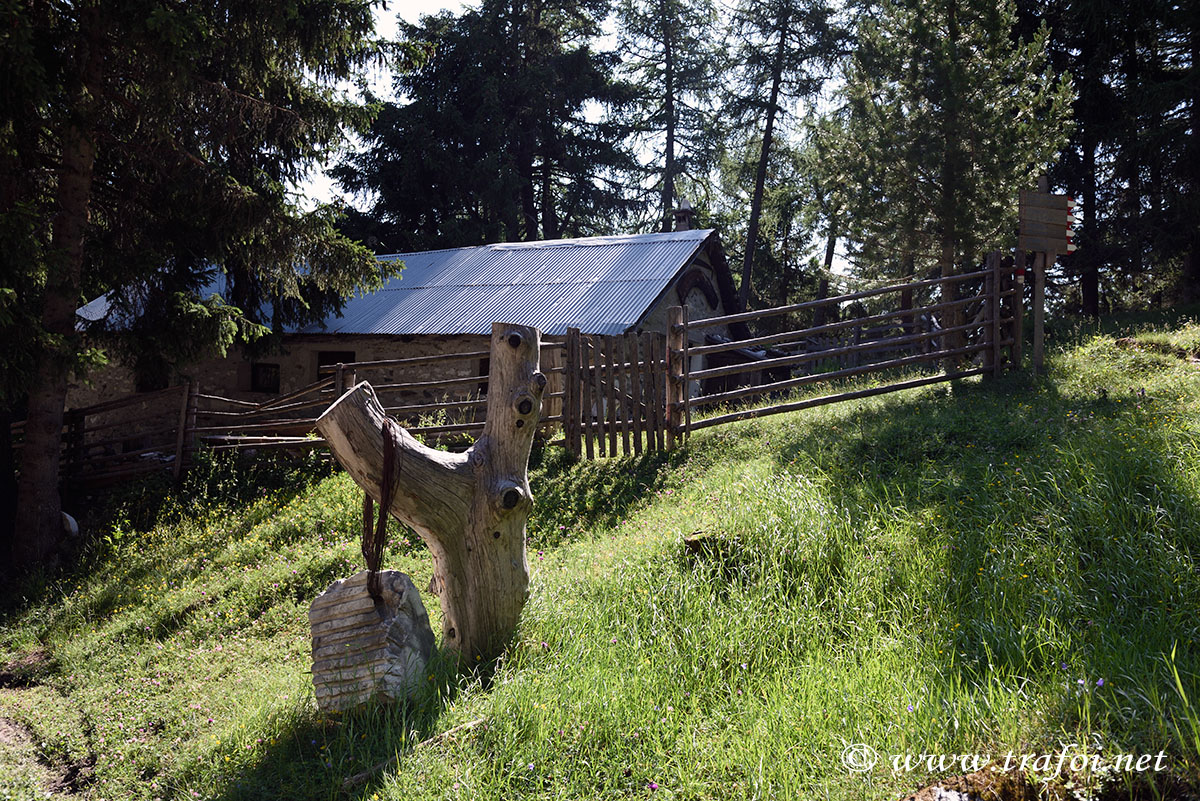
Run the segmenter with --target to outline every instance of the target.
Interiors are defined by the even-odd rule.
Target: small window
[[[484,379],[477,387],[477,393],[480,398],[486,398],[488,390],[488,379],[490,376],[490,357],[484,357],[480,362],[479,373],[480,377]]]
[[[258,392],[276,394],[280,393],[280,365],[276,363],[253,363],[251,367],[251,391]]]
[[[355,362],[355,351],[317,351],[317,363],[318,369],[325,366],[350,363]]]
[[[354,351],[316,351],[316,369],[315,378],[319,380],[330,377],[333,373],[326,368],[332,367],[341,364],[354,363],[356,355]]]

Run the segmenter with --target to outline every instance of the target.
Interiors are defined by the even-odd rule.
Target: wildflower
[[[1103,687],[1105,683],[1103,678],[1101,678],[1097,680],[1096,685],[1098,687]]]

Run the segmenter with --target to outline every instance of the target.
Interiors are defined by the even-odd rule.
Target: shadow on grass
[[[428,667],[430,681],[407,702],[388,704],[370,703],[350,712],[329,714],[303,713],[284,726],[264,749],[257,750],[254,763],[229,772],[211,771],[205,766],[195,766],[193,773],[220,776],[225,784],[214,797],[222,801],[254,801],[265,798],[286,798],[292,801],[355,797],[367,798],[393,774],[404,769],[409,758],[417,749],[429,747],[431,739],[443,733],[440,722],[444,711],[452,704],[466,682],[476,682],[488,688],[497,665],[492,663],[460,677],[457,662],[438,653]],[[210,758],[220,763],[229,752],[215,751]],[[185,787],[190,776],[183,776]]]
[[[615,526],[636,509],[650,502],[654,492],[663,486],[674,468],[685,458],[684,451],[648,451],[638,456],[575,462],[565,453],[547,457],[531,473],[534,508],[528,524],[529,547],[534,548],[555,547],[577,539],[586,532]]]

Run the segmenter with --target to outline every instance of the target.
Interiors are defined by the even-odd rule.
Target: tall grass
[[[1174,356],[1125,348],[1099,336],[1055,355],[1049,379],[958,383],[708,430],[678,453],[578,464],[547,452],[533,470],[535,510],[530,526],[531,593],[517,637],[498,663],[463,677],[436,663],[413,703],[333,717],[316,712],[309,683],[306,605],[330,581],[358,570],[359,493],[343,474],[298,494],[274,494],[175,518],[110,544],[91,569],[7,615],[0,630],[4,661],[41,649],[47,655],[25,688],[0,689],[3,714],[30,725],[48,762],[94,762],[94,779],[83,788],[94,798],[780,798],[893,799],[929,777],[929,769],[893,772],[891,755],[1049,753],[1071,746],[1105,754],[1167,752],[1173,775],[1200,779],[1198,642],[1200,599],[1200,388],[1194,368]],[[386,562],[425,584],[430,570],[420,546],[396,526]],[[850,772],[840,756],[855,743],[869,746],[884,758],[871,771]],[[345,792],[344,778],[386,760],[389,766]],[[485,723],[431,742],[428,738],[479,718]]]

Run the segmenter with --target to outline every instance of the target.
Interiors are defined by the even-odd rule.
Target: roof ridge
[[[584,247],[607,245],[620,241],[638,240],[647,242],[656,241],[686,241],[690,239],[705,239],[717,229],[708,229],[689,229],[685,231],[655,232],[640,234],[616,234],[588,237],[565,238],[550,240],[532,240],[509,242],[500,242],[418,251],[410,251],[376,255],[377,260],[390,260],[410,256],[475,250],[492,249],[513,250],[571,246]]]

